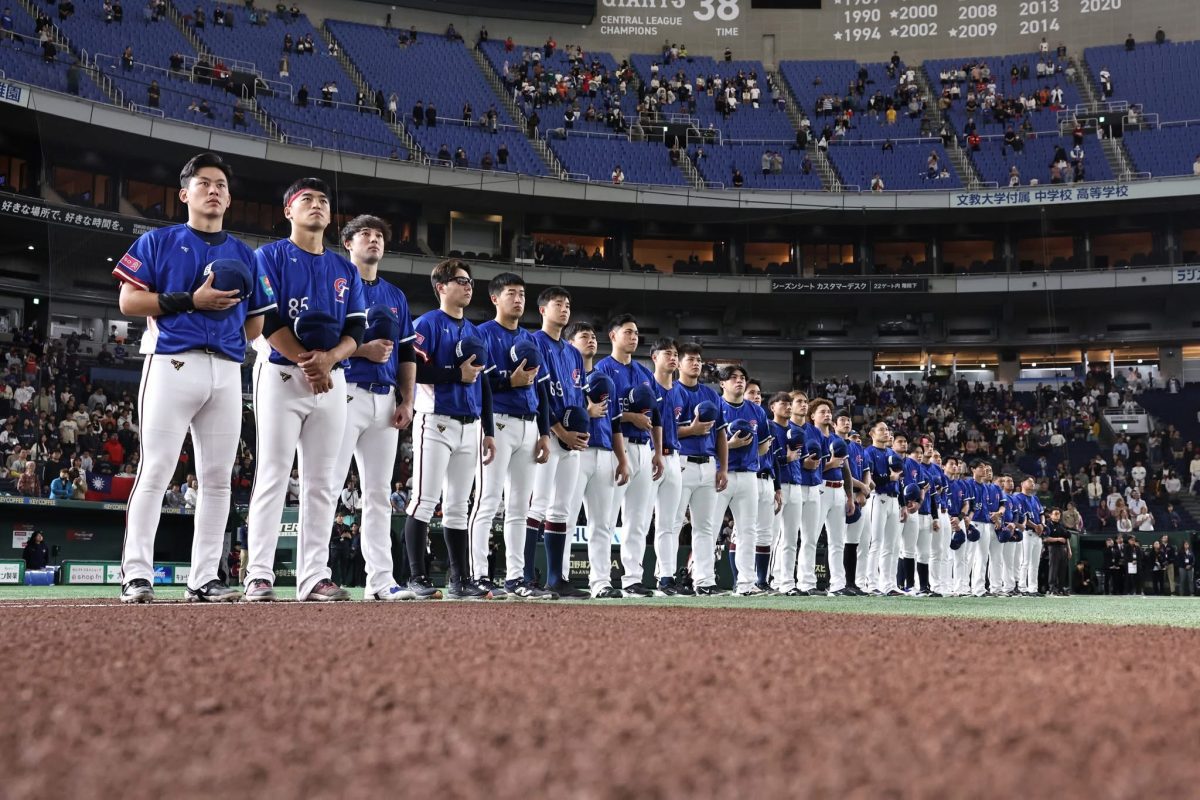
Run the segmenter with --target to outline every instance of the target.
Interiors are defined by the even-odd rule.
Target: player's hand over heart
[[[375,363],[385,363],[390,359],[394,346],[394,342],[387,339],[376,339],[361,345],[358,349],[356,355],[366,358]]]
[[[216,311],[228,309],[236,305],[241,301],[237,299],[238,290],[218,290],[213,288],[214,273],[210,272],[203,283],[192,295],[193,306],[198,310],[207,311]]]
[[[528,386],[533,383],[540,368],[536,366],[526,369],[526,360],[522,360],[521,364],[513,370],[510,376],[510,385],[515,388],[520,388]]]
[[[461,382],[465,384],[474,384],[478,376],[484,369],[483,365],[476,365],[474,355],[460,365],[460,374]]]

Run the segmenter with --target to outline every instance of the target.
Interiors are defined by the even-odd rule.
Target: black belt
[[[506,414],[502,412],[497,412],[498,415],[520,420],[528,422],[536,420],[537,416],[536,414]]]
[[[770,470],[761,470],[757,472],[757,477],[761,479],[773,479],[773,476]]]
[[[671,448],[664,447],[661,453],[665,456],[675,455],[677,451]]]
[[[687,462],[691,463],[700,464],[706,464],[711,460],[711,456],[698,456],[690,455],[686,457]]]
[[[641,445],[645,445],[649,443],[649,439],[637,440],[631,439],[627,439],[628,443],[632,444]]]
[[[452,420],[464,424],[469,424],[479,420],[479,416],[463,415],[441,415],[447,417]]]
[[[386,395],[392,393],[395,387],[391,384],[374,382],[358,382],[353,384],[373,394]]]
[[[210,348],[206,346],[206,347],[193,348],[193,349],[186,352],[192,352],[216,356],[225,360],[241,364],[242,361],[231,357],[227,354],[221,351]]]

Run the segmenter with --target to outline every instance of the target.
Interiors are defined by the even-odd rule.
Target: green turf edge
[[[745,598],[723,596],[711,598],[680,597],[594,601],[572,601],[594,606],[628,607],[632,606],[748,609],[781,612],[824,613],[924,617],[1041,623],[1076,623],[1121,626],[1163,626],[1200,629],[1200,598],[1075,596],[1067,598],[837,598],[830,597],[790,598],[775,596]],[[50,600],[111,600],[117,597],[118,589],[114,586],[62,586],[40,587],[0,586],[0,611],[5,603],[16,604]],[[156,587],[156,597],[161,600],[182,600],[183,587]],[[361,598],[362,591],[352,589],[355,599]],[[288,588],[281,587],[282,596],[288,599]]]

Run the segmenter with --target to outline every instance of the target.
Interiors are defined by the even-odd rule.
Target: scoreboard
[[[1118,16],[1125,6],[1138,0],[825,0],[826,9],[835,15],[828,39],[834,45],[843,44],[895,42],[898,48],[905,44],[931,44],[935,42],[968,42],[1002,37],[1010,41],[1015,37],[1029,40],[1036,45],[1045,37],[1048,43],[1056,42],[1068,32],[1100,18]],[[1142,40],[1151,38],[1143,31]],[[1036,47],[1022,48],[1031,51]]]

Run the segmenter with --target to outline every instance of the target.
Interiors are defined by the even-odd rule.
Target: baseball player
[[[756,511],[755,550],[754,560],[756,580],[755,584],[761,593],[774,593],[769,581],[775,518],[782,508],[782,493],[776,469],[777,454],[773,447],[773,433],[770,423],[772,415],[763,407],[761,383],[757,379],[751,378],[747,381],[746,399],[759,409],[758,429],[760,438],[758,447],[759,465],[757,476],[758,502]]]
[[[778,590],[788,596],[810,596],[803,570],[797,570],[799,551],[805,536],[805,526],[819,525],[818,488],[822,483],[820,472],[820,453],[808,449],[806,440],[809,426],[807,395],[799,390],[790,393],[791,400],[789,429],[802,452],[793,467],[793,478],[798,473],[798,488],[792,489],[790,503],[796,507],[790,510],[792,520],[798,523],[794,529],[790,522],[780,533],[773,567]],[[808,535],[819,537],[820,528],[814,533]],[[815,588],[815,562],[812,588]]]
[[[820,454],[822,484],[817,488],[816,522],[810,526],[819,533],[822,525],[826,531],[828,562],[828,593],[837,596],[853,596],[845,591],[846,577],[844,562],[846,517],[855,510],[852,480],[846,461],[848,449],[844,440],[834,432],[832,403],[823,397],[809,403],[808,415],[811,423],[806,433],[807,442],[814,444]],[[816,535],[810,541],[802,541],[801,556],[804,569],[812,568],[811,588],[808,584],[808,572],[803,573],[801,587],[814,595],[823,594],[817,588],[815,573],[816,551]],[[802,531],[806,527],[802,519]]]
[[[580,353],[585,377],[585,390],[588,394],[589,408],[600,408],[604,414],[591,416],[587,449],[581,453],[578,473],[573,498],[568,510],[568,520],[577,520],[581,506],[587,512],[589,569],[589,586],[592,597],[598,599],[620,599],[623,593],[612,586],[612,543],[614,518],[611,512],[617,487],[628,481],[628,466],[620,423],[620,406],[613,395],[615,390],[610,378],[594,371],[593,365],[598,343],[594,328],[585,321],[571,325],[570,344]],[[606,387],[609,397],[593,401],[591,395],[604,396],[600,386]]]
[[[651,353],[657,392],[659,396],[658,417],[661,424],[661,452],[664,466],[660,480],[656,481],[654,500],[656,574],[657,580],[656,595],[661,596],[674,596],[681,593],[675,578],[678,556],[680,524],[678,510],[682,487],[682,475],[680,463],[680,443],[677,430],[676,415],[682,413],[682,399],[675,387],[674,376],[678,366],[678,346],[672,338],[660,338],[652,344]]]
[[[496,310],[496,316],[478,327],[488,347],[488,362],[498,367],[486,374],[491,387],[496,443],[495,456],[488,464],[478,463],[475,478],[476,501],[469,516],[471,563],[476,584],[497,599],[545,600],[553,594],[524,580],[526,519],[537,466],[546,462],[550,456],[548,377],[537,363],[529,364],[530,350],[535,361],[541,360],[533,335],[518,326],[525,309],[525,281],[518,275],[507,271],[494,277],[489,283],[488,294]],[[493,518],[504,496],[504,532],[506,571],[503,588],[493,583],[487,572],[487,559]]]
[[[546,463],[537,467],[527,522],[525,561],[525,580],[533,584],[536,541],[541,534],[544,538],[547,563],[546,589],[563,598],[587,598],[589,594],[572,586],[563,561],[569,557],[567,528],[575,525],[575,518],[568,517],[574,500],[581,454],[588,448],[589,434],[569,430],[562,424],[567,408],[587,408],[588,416],[594,419],[606,413],[602,404],[587,404],[583,392],[584,369],[581,354],[564,339],[563,333],[571,318],[571,294],[563,287],[551,287],[542,291],[537,300],[543,327],[533,335],[540,350],[547,378],[548,416],[551,430],[559,442],[552,443]]]
[[[915,568],[917,539],[919,535],[920,525],[918,514],[904,514],[901,521],[900,562],[897,579],[898,588],[905,593],[914,591],[916,574]],[[906,435],[901,432],[893,435],[892,449],[903,459],[903,472],[900,480],[901,500],[903,506],[905,489],[909,486],[916,486],[923,503],[925,495],[924,479],[920,463],[909,451],[909,443]]]
[[[468,504],[478,463],[489,464],[495,455],[492,397],[486,374],[495,366],[486,362],[486,352],[476,326],[464,317],[473,295],[473,280],[469,263],[452,257],[434,266],[430,279],[440,307],[420,316],[414,323],[417,383],[413,429],[413,490],[407,510],[405,541],[412,572],[408,587],[418,599],[440,599],[441,594],[424,573],[429,523],[440,499],[449,566],[446,595],[449,599],[484,600],[492,597],[487,589],[476,585],[472,577],[468,529]]]
[[[1023,534],[1025,521],[1023,505],[1019,503],[1013,495],[1014,483],[1010,476],[1004,475],[996,479],[996,484],[1001,490],[1004,503],[1003,523],[1007,534],[1006,541],[1002,542],[1004,573],[1003,593],[1007,596],[1020,596],[1017,587],[1019,579],[1018,571],[1021,551],[1024,538]]]
[[[680,410],[676,420],[681,456],[681,493],[675,528],[681,531],[685,516],[690,516],[692,527],[692,582],[697,596],[710,596],[722,594],[716,584],[715,557],[715,539],[723,519],[724,510],[718,518],[716,510],[718,494],[726,490],[728,482],[728,447],[721,398],[710,386],[699,383],[704,364],[702,346],[695,342],[682,342],[678,344],[679,362],[679,379],[675,386],[679,390]],[[702,421],[700,412],[706,404],[711,404],[711,421]]]
[[[231,491],[231,474],[240,436],[241,398],[240,366],[245,356],[247,337],[257,337],[264,311],[274,306],[270,294],[253,280],[251,249],[222,230],[223,216],[230,203],[231,170],[216,154],[204,153],[191,158],[180,171],[180,200],[187,206],[188,224],[155,229],[142,235],[111,271],[120,283],[119,307],[123,314],[148,318],[140,349],[145,355],[139,392],[140,468],[129,498],[122,555],[122,603],[140,603],[153,601],[154,543],[166,489],[189,428],[192,435],[199,488],[186,599],[203,602],[237,600],[242,594],[218,579]],[[247,290],[254,289],[249,303],[241,303],[247,292],[213,286],[218,274],[210,266],[224,258],[240,262]]]
[[[1025,527],[1019,572],[1021,578],[1019,588],[1024,595],[1032,597],[1041,596],[1038,590],[1038,572],[1042,554],[1045,525],[1045,512],[1039,498],[1034,494],[1035,480],[1031,475],[1022,480],[1021,491],[1016,497],[1022,506]]]
[[[622,408],[622,429],[629,466],[629,481],[617,489],[613,511],[614,517],[619,507],[622,522],[621,557],[623,571],[622,588],[626,596],[652,597],[653,591],[642,584],[642,566],[655,495],[655,484],[662,476],[664,466],[662,454],[662,423],[656,406],[662,395],[650,369],[632,359],[640,340],[636,319],[630,314],[621,314],[610,319],[608,333],[613,353],[597,363],[596,370],[609,376],[613,380]],[[631,390],[640,383],[654,390],[656,405],[650,416],[627,408]]]
[[[948,480],[942,465],[941,454],[928,443],[930,453],[927,468],[931,489],[934,495],[933,514],[930,549],[929,575],[931,595],[946,596],[951,593],[950,529],[948,510],[949,506],[948,487]]]
[[[870,537],[867,590],[871,595],[901,596],[896,581],[900,532],[908,511],[900,503],[903,460],[890,446],[891,433],[887,424],[881,420],[870,429],[872,443],[865,451],[868,476],[875,486],[869,517]]]
[[[378,275],[378,266],[392,233],[389,224],[376,216],[360,215],[345,225],[340,236],[362,281],[364,302],[368,309],[394,320],[394,324],[383,324],[387,336],[378,336],[379,328],[368,327],[346,370],[346,426],[334,472],[334,491],[341,489],[353,458],[363,486],[360,544],[366,568],[364,599],[388,601],[414,599],[413,594],[394,579],[391,546],[391,512],[388,489],[395,466],[399,430],[408,427],[412,422],[415,376],[413,345],[415,338],[405,293]]]
[[[249,506],[246,582],[246,601],[274,601],[274,565],[280,520],[292,465],[298,450],[301,487],[296,556],[296,593],[299,600],[328,601],[349,600],[349,593],[331,581],[328,545],[336,508],[335,470],[344,436],[347,404],[343,361],[357,351],[365,331],[366,313],[360,272],[343,256],[325,248],[323,238],[331,218],[331,191],[323,180],[307,178],[294,182],[284,194],[284,215],[291,225],[290,238],[263,246],[255,254],[259,282],[274,289],[277,307],[265,312],[262,335],[254,344],[258,355],[254,371],[254,399],[257,427],[257,468]],[[321,315],[334,326],[329,349],[306,347],[295,333],[313,315]]]
[[[917,521],[917,534],[915,545],[916,596],[927,597],[934,594],[930,581],[930,565],[932,558],[933,529],[936,524],[936,495],[935,472],[930,469],[931,448],[926,437],[920,437],[913,446],[912,456],[919,466],[919,481],[922,487],[922,498],[916,515]]]
[[[846,529],[843,562],[846,582],[845,589],[849,596],[862,596],[867,593],[859,586],[860,580],[865,577],[866,553],[859,560],[859,549],[866,529],[865,507],[871,491],[870,485],[864,481],[866,474],[865,454],[859,433],[852,428],[853,422],[849,410],[841,410],[835,420],[835,433],[846,441],[847,449],[846,463],[850,473],[854,510],[846,514],[845,521]]]
[[[971,591],[974,596],[981,597],[988,595],[985,580],[993,596],[998,596],[1001,591],[1002,557],[995,527],[999,523],[1003,513],[1002,491],[991,483],[991,466],[980,459],[972,466],[973,478],[970,487],[972,494],[973,521],[981,536],[974,550],[972,568]]]
[[[971,570],[978,541],[972,541],[967,535],[969,527],[972,523],[972,506],[974,499],[973,481],[964,477],[965,469],[965,462],[952,459],[946,463],[947,476],[949,480],[948,493],[948,513],[950,518],[951,536],[961,532],[966,539],[958,549],[952,551],[953,572],[952,595],[957,596],[966,596],[971,594]]]
[[[737,570],[735,594],[739,596],[753,596],[763,594],[756,584],[757,574],[754,567],[754,558],[757,530],[759,454],[759,422],[761,409],[745,399],[745,391],[748,379],[745,369],[737,365],[728,365],[721,368],[718,376],[722,390],[722,407],[723,417],[733,435],[728,438],[729,467],[728,484],[725,490],[718,493],[713,516],[714,526],[720,526],[727,508],[732,511],[737,539]]]
[[[801,509],[800,494],[802,447],[792,446],[791,442],[798,442],[797,433],[800,429],[793,425],[790,418],[792,399],[788,392],[779,392],[772,396],[769,405],[772,415],[769,429],[773,438],[773,451],[776,462],[776,472],[780,485],[781,504],[779,513],[774,517],[773,543],[770,570],[773,590],[793,597],[799,593],[795,579],[795,568]]]

